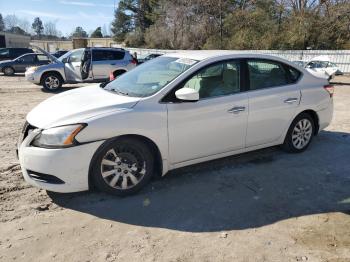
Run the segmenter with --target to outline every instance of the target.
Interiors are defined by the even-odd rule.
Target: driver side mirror
[[[63,61],[61,62],[65,63],[69,63],[69,57],[67,57],[61,60]]]
[[[17,60],[19,61],[17,62],[22,63],[24,60],[22,58]]]
[[[185,87],[176,91],[175,94],[176,98],[183,101],[191,102],[195,102],[199,100],[199,93],[198,91],[191,88],[187,88]]]

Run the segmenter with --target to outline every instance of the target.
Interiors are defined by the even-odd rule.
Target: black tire
[[[63,81],[62,77],[58,73],[52,72],[48,72],[50,73],[47,73],[42,76],[41,83],[43,87],[46,91],[53,92],[57,91],[62,87]]]
[[[313,138],[315,131],[315,124],[313,119],[309,114],[305,113],[301,113],[294,119],[290,126],[286,136],[283,144],[282,147],[285,151],[292,153],[298,153],[302,152],[306,150],[310,144]],[[301,123],[310,123],[310,128],[311,130],[305,128],[306,131],[301,132],[301,134],[298,133],[297,130],[300,124]],[[297,140],[302,141],[303,137],[305,140],[305,144],[300,143],[300,147],[295,145],[298,144]],[[307,133],[311,132],[310,137],[306,141]]]
[[[9,76],[11,76],[15,74],[15,71],[12,67],[8,66],[6,67],[4,67],[2,71],[3,71],[4,75]]]
[[[113,72],[113,76],[116,78],[125,73],[127,71],[123,70],[118,70]]]
[[[133,194],[140,190],[149,182],[153,175],[154,159],[152,152],[145,143],[144,144],[141,140],[129,138],[121,138],[107,141],[97,150],[91,162],[90,174],[93,185],[99,190],[111,194],[119,196],[125,196]],[[109,164],[103,164],[103,161],[110,161],[116,163],[112,166],[110,162],[106,162]],[[102,173],[106,174],[110,174],[103,177]]]

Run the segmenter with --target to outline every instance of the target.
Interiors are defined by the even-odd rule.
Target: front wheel
[[[124,138],[105,142],[96,152],[91,164],[91,177],[94,184],[98,189],[104,192],[120,196],[124,196],[132,194],[138,191],[146,185],[152,177],[154,160],[152,153],[145,143],[137,139]]]
[[[57,74],[55,73],[48,73],[42,77],[42,84],[45,90],[51,92],[59,90],[62,86],[63,82],[62,78]]]
[[[288,152],[297,153],[302,152],[307,149],[312,140],[314,133],[315,128],[315,124],[312,118],[309,114],[303,113],[294,119],[289,129],[282,147]]]

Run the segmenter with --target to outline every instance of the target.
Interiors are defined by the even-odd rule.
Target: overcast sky
[[[40,17],[44,23],[48,21],[55,22],[57,28],[64,35],[70,34],[76,26],[81,26],[89,33],[99,26],[103,27],[104,24],[108,28],[113,18],[114,10],[114,6],[117,6],[118,0],[72,0],[74,1],[66,0],[10,0],[8,1],[0,0],[0,12],[3,16],[15,14],[18,18],[26,19],[31,25],[35,17]]]

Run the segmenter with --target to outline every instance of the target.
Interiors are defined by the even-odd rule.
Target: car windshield
[[[154,94],[160,90],[170,82],[194,65],[198,61],[186,58],[164,57],[159,57],[137,67],[129,72],[122,75],[104,87],[107,90],[114,91],[120,94],[137,97],[146,97]]]

